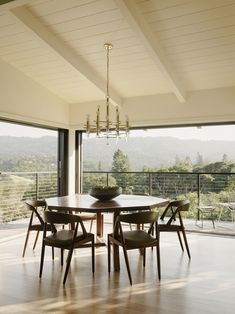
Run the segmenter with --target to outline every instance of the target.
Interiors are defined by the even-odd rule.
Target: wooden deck
[[[200,313],[213,314],[233,314],[235,307],[234,293],[235,289],[235,282],[234,278],[235,270],[235,238],[214,236],[192,233],[188,233],[188,239],[191,251],[192,258],[189,262],[186,252],[182,254],[177,238],[174,234],[161,234],[161,254],[162,276],[161,282],[157,280],[156,252],[149,249],[147,253],[146,268],[142,268],[142,258],[137,251],[128,252],[130,257],[130,262],[134,286],[130,286],[121,251],[121,269],[120,273],[112,271],[109,276],[107,269],[107,256],[106,247],[96,248],[96,271],[93,277],[91,269],[90,249],[77,250],[73,258],[65,289],[62,284],[63,274],[60,267],[59,252],[53,263],[51,259],[51,250],[47,249],[44,267],[43,277],[40,282],[38,277],[40,253],[40,240],[35,252],[32,252],[32,244],[35,237],[31,237],[25,258],[21,258],[26,227],[25,222],[16,224],[9,224],[7,228],[2,226],[0,233],[0,313],[8,314],[19,313],[66,313],[70,314],[77,313],[110,313],[183,314],[196,314]],[[111,225],[106,223],[105,229],[107,232]]]

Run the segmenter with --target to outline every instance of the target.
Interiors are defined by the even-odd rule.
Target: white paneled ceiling
[[[111,96],[116,103],[121,103],[123,98],[169,93],[173,93],[181,101],[185,100],[188,91],[223,87],[235,85],[235,0],[79,0],[16,0],[0,6],[0,58],[13,66],[69,103],[77,103],[98,100],[104,97],[106,86],[106,54],[103,46],[105,42],[110,42],[115,46],[111,53],[110,72]]]

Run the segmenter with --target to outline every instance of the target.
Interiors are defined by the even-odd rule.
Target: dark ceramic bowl
[[[93,187],[90,192],[90,195],[97,199],[101,201],[106,201],[111,200],[120,195],[122,191],[122,190],[120,187],[116,186],[114,187]]]

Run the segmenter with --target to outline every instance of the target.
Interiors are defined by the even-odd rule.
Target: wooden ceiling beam
[[[165,56],[163,50],[160,46],[156,39],[156,36],[154,35],[139,9],[133,0],[114,0],[117,6],[134,32],[138,37],[148,52],[150,56],[165,77],[168,83],[170,89],[176,96],[180,102],[185,102],[186,98],[186,94],[180,80],[171,68],[171,66]]]

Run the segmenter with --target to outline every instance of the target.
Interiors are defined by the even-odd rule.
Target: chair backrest
[[[180,211],[188,211],[190,203],[190,201],[188,200],[175,200],[171,201],[168,205],[168,206],[173,207],[179,208],[177,209]]]
[[[144,211],[142,212],[126,214],[120,214],[118,217],[119,221],[122,222],[137,224],[154,223],[158,218],[159,213],[156,211]]]
[[[180,223],[183,224],[182,222],[181,211],[188,211],[190,206],[190,201],[188,200],[174,200],[169,203],[164,211],[161,216],[160,218],[162,221],[169,212],[170,214],[168,222],[167,220],[167,225],[170,225],[177,217],[180,219]]]
[[[25,203],[30,206],[34,208],[41,207],[44,209],[46,209],[47,205],[46,201],[44,200],[38,200],[35,199],[31,200],[26,200]]]
[[[130,224],[144,224],[149,223],[150,225],[148,232],[149,233],[151,233],[153,227],[157,220],[159,215],[158,211],[142,211],[142,212],[123,214],[121,214],[117,217],[114,228],[114,234],[118,235],[119,231],[123,232],[122,231],[122,227],[121,224],[122,222]]]
[[[81,222],[81,217],[80,217],[77,215],[70,214],[66,213],[63,213],[55,211],[50,211],[46,210],[44,213],[44,221],[48,223],[61,224],[67,224],[72,223]]]
[[[28,209],[32,211],[37,217],[41,224],[44,225],[44,223],[43,219],[37,209],[39,207],[40,207],[44,210],[46,210],[47,206],[47,204],[45,200],[26,200],[25,203]]]
[[[79,215],[75,215],[66,213],[63,213],[55,211],[50,211],[46,210],[44,213],[44,220],[46,224],[48,223],[52,225],[50,226],[54,226],[54,224],[63,224],[61,225],[70,224],[76,224],[75,228],[75,232],[77,232],[78,226],[80,224],[84,235],[88,234],[87,233],[81,218]]]

